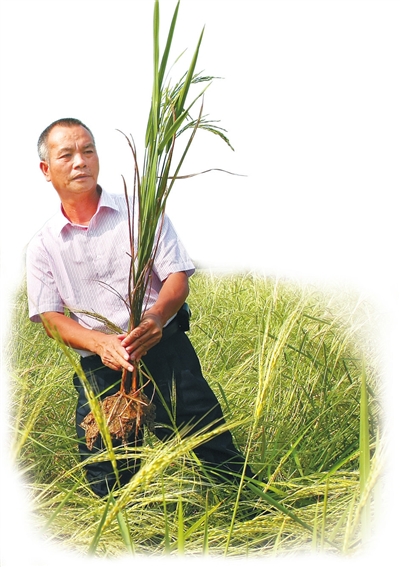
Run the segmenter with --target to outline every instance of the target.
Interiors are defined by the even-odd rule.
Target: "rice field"
[[[21,472],[31,501],[35,523],[49,542],[84,557],[120,558],[133,554],[156,557],[173,556],[246,558],[288,556],[297,552],[328,553],[338,557],[357,556],[369,540],[376,521],[374,492],[383,467],[380,356],[374,332],[376,317],[373,307],[351,290],[321,290],[312,286],[243,274],[220,276],[199,272],[191,280],[190,306],[193,314],[190,335],[203,366],[203,370],[220,401],[234,438],[258,477],[253,483],[239,482],[238,486],[214,483],[204,473],[191,450],[210,433],[190,436],[163,444],[147,431],[141,452],[142,468],[132,481],[103,501],[95,497],[86,485],[78,456],[74,426],[75,394],[71,377],[79,362],[69,351],[48,338],[41,326],[29,323],[24,288],[17,294],[8,357],[12,399],[13,458]],[[124,450],[114,453],[117,459],[124,458]]]

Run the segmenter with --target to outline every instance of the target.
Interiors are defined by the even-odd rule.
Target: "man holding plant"
[[[212,429],[224,423],[221,407],[203,376],[197,356],[177,316],[189,293],[188,279],[194,272],[194,267],[167,216],[163,217],[160,235],[145,298],[141,322],[129,332],[128,293],[128,276],[131,259],[129,236],[129,216],[125,196],[107,193],[98,185],[99,163],[93,134],[80,120],[66,118],[54,122],[41,134],[38,144],[40,167],[47,181],[51,182],[61,201],[60,211],[35,235],[29,245],[27,255],[27,276],[30,319],[35,322],[43,322],[48,336],[60,339],[79,354],[82,368],[93,390],[103,398],[119,390],[123,370],[133,372],[135,363],[141,359],[157,386],[155,391],[151,382],[144,388],[156,406],[155,433],[159,439],[167,440],[175,429],[189,424],[190,433],[205,428]],[[223,431],[194,449],[204,466],[223,479],[238,479],[245,466],[244,458],[235,448],[229,431]],[[85,465],[88,482],[96,495],[105,496],[118,484],[126,484],[139,468],[138,459],[118,460],[118,480],[109,460]],[[85,459],[104,448],[100,435],[90,450],[85,443],[82,423],[90,410],[81,380],[75,374],[73,381],[78,393],[76,422],[81,458]],[[142,427],[132,431],[127,440],[128,445],[141,445],[143,434]],[[113,333],[104,321],[113,321],[115,328]],[[246,466],[245,475],[252,476],[250,468]],[[115,445],[121,444],[122,440],[114,440]],[[171,400],[174,388],[177,396]]]

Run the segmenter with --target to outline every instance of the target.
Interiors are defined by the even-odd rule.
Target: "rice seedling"
[[[308,287],[244,275],[219,277],[198,273],[191,283],[191,307],[193,314],[191,337],[203,363],[203,370],[223,405],[228,424],[258,477],[251,483],[239,483],[236,488],[208,481],[191,450],[209,433],[185,436],[162,444],[148,430],[140,454],[143,465],[138,475],[106,501],[94,497],[85,484],[74,435],[73,418],[75,401],[71,377],[71,361],[45,335],[42,329],[28,323],[23,289],[18,297],[10,347],[10,374],[14,388],[13,405],[14,457],[23,474],[38,526],[42,526],[47,538],[63,548],[104,557],[118,557],[128,553],[152,555],[203,555],[234,557],[271,556],[306,551],[351,555],[361,550],[374,526],[374,487],[382,469],[379,380],[379,355],[368,327],[377,327],[370,305],[345,291],[324,292]],[[115,450],[115,459],[127,458],[123,448]],[[106,451],[95,458],[110,458]],[[368,529],[363,529],[365,515]]]

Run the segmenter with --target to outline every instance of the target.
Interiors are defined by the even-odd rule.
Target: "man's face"
[[[73,197],[77,195],[95,191],[97,186],[97,180],[99,172],[99,160],[93,140],[89,132],[82,126],[67,127],[63,126],[56,126],[51,131],[48,138],[48,162],[41,161],[40,166],[47,180],[52,183],[62,199]]]

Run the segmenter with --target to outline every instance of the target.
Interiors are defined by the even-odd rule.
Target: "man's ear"
[[[49,165],[47,162],[43,161],[41,161],[40,164],[40,168],[45,177],[47,181],[51,181],[51,178],[49,170]]]

